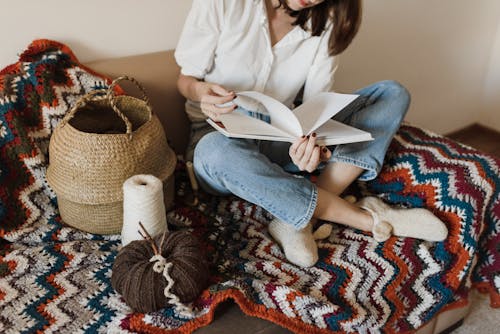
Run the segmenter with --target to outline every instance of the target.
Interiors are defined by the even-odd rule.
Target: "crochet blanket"
[[[54,127],[79,96],[97,87],[104,87],[110,81],[81,65],[68,47],[53,41],[39,40],[32,43],[16,63],[0,71],[0,332],[41,332],[188,333],[211,322],[217,305],[228,298],[234,299],[245,313],[270,320],[298,333],[355,333],[360,332],[411,333],[444,310],[463,305],[472,286],[490,293],[493,306],[500,307],[500,160],[425,130],[407,125],[403,126],[392,143],[382,172],[376,180],[355,185],[348,191],[357,195],[375,194],[394,204],[412,207],[427,207],[447,224],[450,235],[444,242],[434,243],[394,237],[383,243],[375,243],[369,234],[337,225],[330,236],[319,243],[320,260],[315,267],[303,269],[289,264],[278,246],[268,234],[266,226],[272,217],[262,209],[235,197],[220,198],[203,195],[200,204],[195,207],[183,203],[190,186],[181,161],[176,172],[177,195],[175,208],[167,214],[171,229],[189,229],[199,237],[210,261],[210,286],[194,301],[192,314],[180,314],[173,306],[148,314],[133,313],[110,285],[112,263],[120,247],[119,235],[105,237],[82,232],[64,225],[58,213],[56,197],[45,180],[48,142]]]

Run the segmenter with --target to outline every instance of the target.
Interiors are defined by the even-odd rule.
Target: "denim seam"
[[[299,219],[297,223],[293,224],[298,230],[304,228],[311,219],[315,209],[317,200],[317,191],[316,186],[312,185],[311,197],[308,208],[307,208],[305,217]],[[265,211],[279,211],[279,209],[274,205],[268,202],[263,205],[268,205],[268,209]],[[212,171],[213,177],[220,178],[220,176],[224,176],[224,178],[227,178],[227,175],[223,173],[219,173],[218,171]],[[249,192],[249,190],[237,181],[236,182],[232,182],[246,192]],[[285,221],[286,224],[290,223]]]
[[[307,209],[305,217],[299,220],[295,226],[297,229],[301,229],[305,228],[312,218],[314,212],[317,205],[317,196],[318,192],[316,186],[312,185],[311,199],[310,200],[309,205]]]
[[[378,174],[378,172],[376,167],[374,167],[367,163],[363,161],[340,155],[335,155],[330,158],[330,161],[342,162],[351,164],[369,171],[374,172],[374,179]],[[372,179],[372,178],[368,178],[361,176],[358,179],[362,181],[367,181]]]

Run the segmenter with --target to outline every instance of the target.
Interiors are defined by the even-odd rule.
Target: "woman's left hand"
[[[317,169],[317,168],[321,162],[325,162],[329,160],[331,156],[331,152],[326,146],[320,147],[316,144],[316,135],[314,132],[312,135],[299,138],[290,146],[289,150],[289,154],[291,158],[293,163],[302,171],[312,172]]]

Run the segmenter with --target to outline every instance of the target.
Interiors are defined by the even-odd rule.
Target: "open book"
[[[236,111],[221,115],[219,123],[207,118],[207,122],[227,137],[258,139],[262,140],[295,142],[296,138],[316,132],[318,145],[334,145],[372,140],[372,134],[330,119],[359,96],[357,95],[328,92],[319,94],[292,110],[273,98],[261,93],[252,91],[237,92],[237,97],[234,101],[237,105],[251,112],[243,113]]]

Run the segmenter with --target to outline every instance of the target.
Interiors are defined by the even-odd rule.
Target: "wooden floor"
[[[479,124],[474,124],[465,128],[446,135],[448,137],[465,144],[475,148],[481,151],[500,157],[500,132],[494,130]]]

